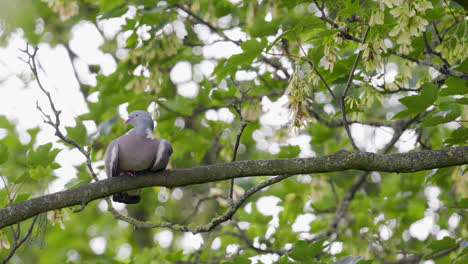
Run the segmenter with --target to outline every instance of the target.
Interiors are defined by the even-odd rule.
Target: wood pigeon
[[[108,177],[115,177],[124,174],[134,175],[135,172],[148,170],[153,171],[160,171],[165,169],[168,163],[173,150],[171,145],[168,140],[154,138],[152,133],[154,128],[153,120],[147,111],[136,110],[129,114],[129,118],[125,123],[135,126],[130,131],[111,142],[107,148],[105,155],[105,170]],[[133,190],[112,195],[113,201],[128,204],[137,204],[141,199],[141,190]]]

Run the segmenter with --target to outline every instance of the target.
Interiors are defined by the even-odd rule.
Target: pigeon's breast
[[[129,133],[120,137],[118,141],[119,147],[119,171],[141,171],[146,170],[151,168],[154,162],[156,155],[158,147],[158,140],[153,138],[148,137],[146,134],[133,133]]]

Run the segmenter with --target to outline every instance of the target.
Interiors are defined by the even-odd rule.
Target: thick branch
[[[241,161],[223,164],[218,164],[194,168],[170,170],[159,173],[147,172],[139,174],[137,177],[127,176],[116,177],[84,185],[71,189],[35,198],[19,203],[13,204],[6,208],[0,210],[0,228],[5,227],[47,211],[78,205],[109,196],[116,193],[133,189],[155,186],[165,186],[170,188],[237,178],[253,176],[323,173],[353,169],[367,171],[395,172],[402,173],[468,164],[468,146],[428,151],[393,154],[379,154],[364,152],[353,153],[345,151],[340,151],[332,155],[312,158],[267,160],[259,160]]]

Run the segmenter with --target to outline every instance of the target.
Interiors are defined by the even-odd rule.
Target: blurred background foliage
[[[76,73],[81,93],[87,104],[87,112],[76,117],[77,126],[62,128],[65,134],[81,145],[89,146],[95,166],[101,169],[104,152],[110,141],[129,130],[120,121],[119,110],[147,109],[156,119],[155,136],[169,140],[174,145],[171,168],[187,168],[232,161],[237,134],[246,122],[236,160],[288,158],[330,154],[342,149],[353,149],[344,128],[340,106],[323,83],[322,76],[337,97],[343,96],[358,50],[362,55],[345,101],[347,117],[357,144],[362,150],[390,153],[466,145],[468,138],[467,86],[468,48],[466,10],[456,2],[447,0],[376,0],[303,1],[299,0],[250,1],[206,0],[183,1],[111,0],[18,0],[0,2],[0,44],[8,45],[11,34],[20,32],[28,44],[43,46],[64,46],[73,65],[81,56],[69,45],[73,30],[85,23],[94,25],[103,38],[102,52],[111,55],[117,66],[111,74],[104,74],[101,65],[89,64],[87,75],[96,79],[92,86]],[[353,171],[294,176],[257,193],[237,212],[231,221],[208,233],[193,235],[161,229],[135,230],[131,225],[113,218],[102,201],[91,202],[82,212],[74,213],[66,209],[40,216],[31,238],[12,258],[11,263],[249,263],[249,257],[265,263],[330,263],[341,259],[345,263],[356,263],[358,255],[366,260],[359,263],[448,263],[468,263],[467,234],[468,189],[466,166],[403,174],[373,172],[369,176]],[[60,165],[55,160],[58,153],[72,148],[51,137],[46,145],[35,142],[40,128],[28,130],[29,140],[20,140],[16,124],[3,115],[0,119],[0,174],[4,182],[0,197],[2,206],[44,194]],[[138,219],[165,221],[189,225],[204,224],[227,208],[229,182],[218,182],[169,190],[158,187],[144,189],[142,203],[118,209]],[[69,188],[92,181],[84,163],[76,167],[76,176],[63,188]],[[5,227],[0,233],[0,257],[7,257],[13,242],[12,232]],[[263,178],[255,177],[236,181],[236,197]],[[107,34],[103,27],[112,20],[121,23],[115,34]],[[170,74],[181,62],[186,71],[180,74],[181,82]],[[94,123],[96,130],[83,125],[84,121]],[[31,224],[29,220],[21,224],[23,231]],[[360,43],[368,27],[369,32],[364,44]],[[183,83],[190,83],[188,93],[183,90]],[[217,53],[209,53],[208,48],[217,46]],[[339,213],[347,201],[350,207]]]

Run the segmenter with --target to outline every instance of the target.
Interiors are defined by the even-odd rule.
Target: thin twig
[[[48,115],[43,111],[36,101],[36,107],[42,114],[45,119],[44,122],[52,126],[55,130],[55,135],[63,141],[79,150],[86,158],[86,163],[91,175],[95,181],[98,181],[97,174],[95,173],[91,163],[91,155],[90,151],[86,151],[83,147],[76,142],[70,138],[66,137],[60,130],[60,117],[61,111],[57,109],[52,99],[50,92],[45,89],[39,77],[38,70],[36,62],[36,58],[38,47],[33,47],[33,52],[29,52],[29,44],[27,44],[26,49],[21,51],[26,54],[28,58],[26,62],[30,68],[32,72],[40,89],[47,97],[51,108],[53,112],[55,117],[55,121]]]
[[[416,88],[407,88],[403,87],[396,82],[393,83],[399,88],[395,90],[390,90],[384,86],[376,86],[379,88],[383,89],[383,92],[382,90],[374,89],[378,92],[382,94],[391,94],[401,92],[421,92],[419,91],[423,88],[422,87]]]
[[[176,114],[177,116],[184,117],[190,117],[190,116],[175,110],[174,110],[171,108],[165,105],[165,103],[164,103],[160,100],[156,100],[155,102],[161,107],[163,108],[169,112]]]
[[[362,187],[371,171],[363,171],[353,185],[347,190],[342,200],[328,229],[318,235],[312,239],[308,240],[310,242],[314,242],[326,237],[330,237],[333,233],[334,234],[338,235],[337,229],[339,224],[344,217],[350,204],[354,198],[357,191]],[[419,121],[431,111],[427,111],[417,115],[413,118],[406,120],[402,120],[394,125],[394,133],[391,140],[383,147],[382,153],[387,154],[393,147],[407,128],[412,124]]]
[[[439,45],[440,44],[441,44],[443,40],[438,29],[437,30],[437,26],[435,22],[434,21],[431,23],[433,27],[437,37]]]
[[[330,176],[328,179],[328,183],[330,184],[332,192],[334,198],[336,203],[340,202],[339,201],[339,200],[336,190],[335,185],[333,181],[333,178]]]
[[[444,0],[444,2],[446,6],[449,10],[455,21],[458,22],[458,20],[456,16],[455,15],[447,2],[447,0]]]
[[[234,40],[228,37],[225,33],[206,21],[204,19],[197,15],[192,12],[189,8],[185,8],[184,6],[179,4],[176,4],[173,6],[183,11],[195,19],[200,23],[206,26],[212,31],[219,35],[220,36],[225,40],[233,43],[239,46],[243,42]],[[271,66],[277,70],[280,70],[286,77],[287,80],[291,77],[287,71],[281,64],[273,62],[264,56],[260,54],[259,59],[263,61]]]
[[[244,91],[241,90],[238,84],[233,78],[231,75],[231,79],[241,94],[241,98],[240,98],[237,103],[237,107],[234,103],[234,106],[233,106],[237,113],[239,117],[241,123],[241,127],[237,135],[234,149],[233,154],[232,162],[236,161],[238,148],[239,146],[241,137],[244,130],[248,123],[243,119],[242,112],[242,102],[244,101],[245,95],[250,91],[250,87]],[[233,199],[234,185],[234,179],[231,179],[230,185],[229,198],[231,200]]]
[[[458,21],[456,21],[454,22],[446,28],[443,31],[441,35],[441,38],[443,41],[446,35],[454,26],[458,24]]]
[[[337,98],[322,75],[320,73],[311,60],[309,59],[307,54],[303,48],[297,36],[295,31],[293,31],[296,41],[299,47],[303,53],[306,60],[309,64],[314,70],[317,75],[318,75],[322,82],[325,86],[336,102],[338,105],[339,103],[339,102]]]
[[[441,73],[444,74],[468,80],[468,73],[456,71],[451,69],[444,66],[434,64],[434,63],[423,60],[420,60],[404,54],[401,54],[391,49],[388,49],[388,52],[392,54],[411,61],[423,66],[432,67]],[[339,29],[341,34],[345,39],[352,40],[356,42],[360,42],[361,40],[353,36],[347,32],[340,30],[340,28],[338,25],[326,17],[324,10],[319,8],[322,14],[319,18],[324,21],[333,26],[334,28]],[[445,29],[441,36],[443,40],[445,35],[451,28],[457,24],[457,21]]]
[[[12,226],[12,231],[14,240],[13,241],[13,245],[9,253],[6,258],[2,260],[2,264],[6,264],[12,257],[18,248],[25,242],[26,242],[32,233],[32,231],[37,219],[38,219],[38,215],[36,215],[33,219],[33,220],[25,236],[19,241],[18,240],[20,236],[20,228],[18,225],[17,231],[15,234],[14,229]]]
[[[181,223],[185,223],[189,220],[193,218],[200,208],[201,206],[205,201],[212,200],[220,198],[224,198],[223,197],[222,195],[212,195],[214,196],[209,196],[201,198],[198,200],[191,213],[186,216],[181,222]]]
[[[287,251],[280,250],[276,249],[263,249],[259,247],[254,246],[254,244],[245,232],[245,231],[241,229],[237,222],[236,224],[235,222],[235,226],[239,233],[230,232],[226,234],[228,234],[237,237],[241,239],[246,243],[247,247],[256,251],[263,253],[267,253],[276,254],[280,256],[281,256],[287,253]]]
[[[439,72],[443,74],[460,78],[467,80],[468,80],[468,73],[452,70],[454,69],[449,68],[445,65],[439,65],[435,64],[431,61],[422,60],[412,57],[408,55],[399,53],[391,49],[388,49],[388,52],[399,57],[409,60],[423,66],[431,67],[435,69]]]
[[[251,196],[262,189],[268,186],[272,185],[285,179],[293,175],[286,174],[277,176],[264,181],[256,185],[245,192],[240,198],[236,200],[231,202],[229,207],[226,212],[221,215],[217,217],[212,219],[209,223],[199,226],[187,225],[180,225],[172,223],[163,222],[159,222],[141,221],[131,217],[123,215],[116,211],[111,202],[109,198],[106,198],[108,209],[113,215],[116,218],[131,224],[135,226],[135,228],[166,228],[177,231],[187,232],[191,232],[194,234],[204,232],[208,232],[212,230],[221,224],[229,220],[243,203]]]
[[[392,261],[382,261],[383,264],[409,264],[418,263],[423,259],[424,255],[423,255],[417,254],[419,255],[412,255],[408,257],[400,259],[400,260],[394,262]],[[454,246],[450,248],[444,249],[426,259],[436,259],[447,255],[456,250],[460,247],[460,243],[459,243]]]
[[[68,208],[74,213],[77,213],[83,211],[85,209],[86,205],[86,203],[82,203],[80,206],[80,208],[75,209],[71,207]]]
[[[355,151],[360,151],[359,147],[355,143],[350,130],[349,127],[346,116],[345,98],[346,98],[348,92],[352,82],[357,65],[363,52],[362,48],[358,53],[349,76],[343,95],[341,97],[341,102],[340,104],[342,113],[342,117],[344,124],[345,129],[347,133],[351,143]],[[363,38],[360,44],[364,44],[368,34],[370,27],[368,26],[366,30]]]
[[[444,58],[443,57],[441,53],[434,51],[428,41],[426,32],[423,32],[423,38],[425,45],[425,50],[427,54],[433,54],[439,57],[447,67],[451,67],[448,61]]]

